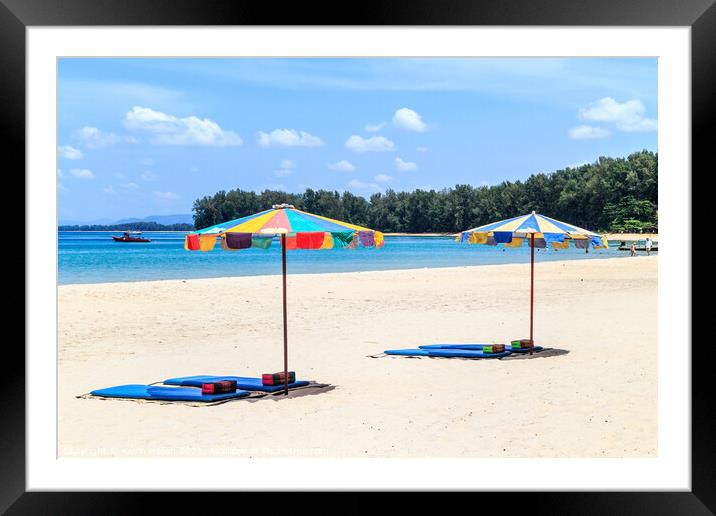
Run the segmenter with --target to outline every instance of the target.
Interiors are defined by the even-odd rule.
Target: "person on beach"
[[[648,256],[650,256],[650,254],[652,247],[652,242],[650,238],[648,236],[645,241],[645,247],[647,255]]]
[[[632,257],[636,255],[636,250],[634,242],[632,242],[630,246],[630,256],[632,256]]]

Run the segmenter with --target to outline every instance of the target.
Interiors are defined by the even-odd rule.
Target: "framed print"
[[[124,512],[139,509],[146,500],[113,491],[466,491],[505,497],[516,491],[529,510],[706,514],[713,510],[713,410],[708,397],[706,347],[691,346],[691,171],[704,163],[713,110],[712,88],[716,10],[711,1],[662,2],[658,9],[635,2],[452,3],[449,10],[434,2],[365,4],[346,14],[296,6],[281,10],[250,4],[67,2],[0,0],[5,78],[0,85],[8,155],[25,171],[26,350],[9,345],[2,506],[12,514],[62,509]]]

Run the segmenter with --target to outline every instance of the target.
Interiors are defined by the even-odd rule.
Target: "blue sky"
[[[58,207],[59,220],[88,221],[190,212],[195,198],[234,188],[260,191],[267,188],[301,192],[307,187],[346,191],[367,196],[376,191],[450,187],[458,183],[481,185],[524,179],[530,175],[593,161],[600,156],[623,156],[640,149],[657,150],[657,60],[649,58],[492,58],[450,59],[442,58],[276,59],[63,58],[58,65]]]

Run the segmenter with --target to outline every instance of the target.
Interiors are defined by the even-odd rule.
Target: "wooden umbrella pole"
[[[533,333],[533,309],[534,287],[534,261],[535,235],[533,232],[531,235],[531,281],[530,304],[530,355],[532,355],[534,346]]]
[[[286,283],[286,233],[281,234],[282,257],[283,303],[283,330],[284,352],[284,395],[288,395],[288,363],[287,340],[287,306]]]

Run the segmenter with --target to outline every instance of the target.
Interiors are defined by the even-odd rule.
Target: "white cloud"
[[[429,191],[433,190],[433,186],[430,184],[423,184],[425,185],[420,185],[415,188],[416,190]]]
[[[57,171],[57,176],[58,178],[62,177],[62,170],[58,168]]]
[[[341,160],[335,163],[328,164],[328,169],[336,171],[343,171],[348,172],[356,170],[356,168],[353,164],[346,160]]]
[[[416,170],[417,168],[417,164],[413,162],[407,162],[403,160],[399,157],[396,157],[395,160],[396,167],[398,170],[405,171],[409,171]]]
[[[271,133],[267,133],[260,131],[258,134],[258,144],[263,147],[278,146],[313,147],[323,146],[324,142],[318,137],[304,131],[299,131],[292,129],[274,129]]]
[[[71,169],[69,173],[75,177],[83,179],[94,179],[94,174],[88,169]]]
[[[151,166],[155,164],[156,163],[154,159],[152,158],[144,158],[143,160],[142,158],[141,164],[147,166]]]
[[[140,106],[135,106],[125,115],[125,125],[128,129],[142,131],[152,135],[151,143],[162,145],[196,145],[221,147],[228,146],[240,146],[243,142],[241,137],[233,131],[223,129],[215,122],[207,118],[202,119],[195,116],[190,116],[181,118]]]
[[[121,188],[130,189],[138,188],[139,187],[136,183],[132,182],[127,182],[129,183],[124,183],[119,185]]]
[[[579,118],[582,120],[614,123],[619,130],[628,132],[641,131],[652,131],[657,129],[657,120],[650,118],[644,116],[646,109],[642,101],[637,99],[631,100],[621,103],[610,97],[605,97],[589,104],[589,105],[579,111]]]
[[[420,132],[426,131],[427,126],[423,121],[421,115],[414,111],[408,108],[400,108],[395,113],[392,121],[395,126],[405,129]]]
[[[295,163],[290,160],[282,160],[279,165],[279,169],[274,172],[275,177],[285,177],[290,175],[295,172]]]
[[[382,123],[374,124],[366,124],[364,127],[365,131],[370,132],[378,132],[382,130],[386,125],[386,122],[380,122]]]
[[[164,192],[158,191],[153,192],[155,193],[156,197],[166,200],[173,200],[178,199],[179,196],[176,193],[169,191]]]
[[[103,189],[103,192],[110,194],[114,194],[116,193],[112,185],[109,185]]]
[[[353,189],[364,190],[381,191],[382,189],[378,184],[374,183],[368,183],[361,181],[357,179],[353,179],[349,181],[348,186]]]
[[[83,155],[80,150],[68,145],[63,146],[58,146],[58,151],[59,157],[66,159],[73,160],[79,160],[83,159]]]
[[[140,174],[140,178],[145,181],[156,181],[159,179],[159,175],[151,171],[145,171]]]
[[[568,133],[570,138],[575,140],[590,139],[596,139],[608,137],[611,133],[607,129],[586,125],[580,125],[569,130]]]
[[[393,179],[391,176],[383,174],[379,174],[375,176],[374,175],[374,180],[378,183],[383,183],[391,181]]]
[[[394,143],[390,140],[382,136],[376,136],[368,138],[364,138],[360,136],[353,135],[346,141],[345,146],[350,149],[357,152],[365,152],[369,151],[376,152],[390,151],[394,149]]]
[[[110,132],[104,132],[95,127],[89,126],[85,126],[75,132],[75,137],[81,141],[82,141],[85,146],[93,149],[111,146],[119,141],[118,135]]]
[[[427,147],[419,146],[420,147],[416,147],[416,151],[421,152],[428,152],[428,148]]]

